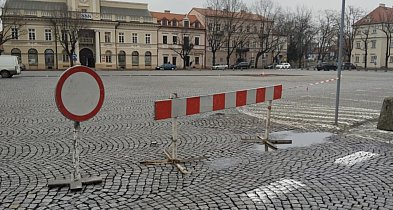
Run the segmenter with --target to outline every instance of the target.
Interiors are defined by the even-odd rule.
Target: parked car
[[[164,64],[161,65],[156,67],[156,70],[175,70],[177,68],[176,65],[168,63]]]
[[[0,74],[2,78],[10,78],[14,76],[15,75],[21,74],[21,69],[19,63],[18,56],[6,55],[1,55],[0,58]]]
[[[278,69],[290,69],[291,67],[292,66],[288,63],[280,63],[282,64],[277,64],[276,67]]]
[[[316,68],[318,71],[322,70],[326,71],[333,70],[337,70],[337,68],[338,68],[336,64],[329,63],[323,62],[319,64],[316,67]]]
[[[233,69],[246,69],[250,68],[250,63],[246,62],[240,62],[232,66]]]
[[[215,70],[223,70],[228,69],[228,65],[224,64],[217,64],[213,66],[212,69]]]
[[[275,65],[273,64],[268,65],[264,66],[264,69],[274,69],[275,67]]]
[[[348,69],[346,70],[352,69],[356,69],[356,66],[353,64],[349,62],[344,62],[346,63],[343,63],[342,69]]]

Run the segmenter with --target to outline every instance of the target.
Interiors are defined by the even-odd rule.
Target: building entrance
[[[80,50],[79,56],[81,65],[94,68],[95,66],[95,61],[93,51],[88,48],[82,48],[84,49]]]

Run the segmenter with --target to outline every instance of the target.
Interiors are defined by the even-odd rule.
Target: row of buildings
[[[52,69],[64,69],[70,67],[70,59],[73,59],[74,63],[102,69],[109,69],[113,70],[122,69],[135,70],[154,69],[158,64],[171,63],[181,67],[195,69],[209,68],[213,65],[212,50],[209,44],[209,30],[225,31],[225,26],[215,23],[211,24],[209,18],[214,16],[210,8],[194,8],[187,14],[174,14],[169,11],[157,12],[148,11],[148,4],[124,2],[108,0],[13,0],[7,2],[3,14],[13,18],[4,19],[3,24],[9,26],[9,30],[3,30],[3,35],[11,38],[2,45],[3,54],[18,55],[29,70]],[[56,11],[67,11],[75,13],[75,18],[83,20],[84,24],[78,31],[78,41],[75,47],[75,53],[69,57],[60,40],[63,32],[59,32],[53,25]],[[255,64],[255,59],[259,50],[256,38],[250,35],[248,40],[241,45],[235,47],[234,53],[229,58],[231,65],[240,60]],[[280,45],[280,52],[264,53],[258,61],[259,67],[273,63],[273,57],[279,57],[281,61],[286,59],[286,44],[284,43]],[[238,32],[236,36],[240,37],[246,34],[252,34],[251,27],[256,29],[261,20],[257,15],[249,14],[246,22],[242,23],[243,30]],[[224,45],[215,54],[216,63],[227,63],[227,51]],[[230,48],[231,43],[227,43]]]

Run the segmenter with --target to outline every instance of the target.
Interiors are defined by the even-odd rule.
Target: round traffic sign
[[[56,104],[60,112],[67,118],[74,121],[81,122],[90,119],[96,115],[102,107],[104,100],[104,86],[102,81],[98,74],[93,70],[84,66],[76,66],[68,69],[61,75],[57,83],[55,91],[55,98]]]

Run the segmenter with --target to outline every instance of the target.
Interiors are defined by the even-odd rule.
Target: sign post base
[[[79,180],[76,180],[72,181],[72,179],[66,179],[60,180],[62,179],[50,181],[48,183],[48,187],[51,188],[62,187],[69,186],[71,190],[81,190],[84,184],[85,185],[89,185],[98,184],[102,183],[102,177],[91,177],[87,178],[83,178]]]

